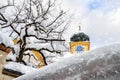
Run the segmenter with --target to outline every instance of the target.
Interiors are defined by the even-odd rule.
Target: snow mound
[[[99,48],[98,48],[89,52],[86,52],[81,54],[77,54],[71,57],[67,58],[63,60],[49,65],[45,67],[40,70],[33,71],[33,72],[22,76],[15,79],[13,80],[119,80],[120,78],[120,44],[115,44],[107,46]]]
[[[30,73],[35,70],[39,70],[37,68],[29,67],[31,66],[26,66],[22,64],[14,62],[7,62],[7,64],[5,64],[4,68],[7,69],[20,72],[23,74]]]

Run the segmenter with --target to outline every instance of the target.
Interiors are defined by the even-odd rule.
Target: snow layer
[[[14,54],[11,52],[7,55],[6,60],[9,60],[16,61],[16,54]]]
[[[14,46],[13,43],[12,39],[7,35],[4,33],[0,31],[0,43],[2,43],[8,47],[13,47]]]
[[[77,54],[71,57],[67,58],[63,60],[49,65],[45,67],[40,70],[33,71],[33,72],[22,76],[15,79],[13,80],[119,80],[120,78],[120,44],[114,44],[112,45],[111,45],[96,49],[89,52],[86,52],[81,54]]]
[[[8,62],[4,67],[4,68],[16,71],[23,73],[23,74],[30,73],[35,70],[37,70],[37,68],[33,68],[29,66],[26,66],[22,64],[14,62]]]

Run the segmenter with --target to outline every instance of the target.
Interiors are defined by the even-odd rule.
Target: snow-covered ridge
[[[33,72],[22,76],[15,79],[13,80],[116,80],[120,79],[120,44],[115,44],[111,45],[96,49],[89,52],[84,53],[80,54],[77,54],[71,57],[55,63],[49,65],[45,67],[40,70],[33,71]]]

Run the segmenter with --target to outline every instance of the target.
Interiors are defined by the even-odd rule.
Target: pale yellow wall
[[[2,64],[0,62],[0,80],[2,80]]]
[[[1,64],[5,64],[6,60],[7,53],[6,53],[2,51],[0,51],[0,62]]]
[[[6,59],[7,53],[6,53],[2,51],[0,51],[0,80],[12,80],[14,77],[3,74],[2,75],[2,70],[5,63],[6,63]]]

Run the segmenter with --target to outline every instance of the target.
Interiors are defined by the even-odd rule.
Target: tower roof
[[[75,34],[69,39],[74,42],[81,41],[90,41],[89,36],[82,32]]]

